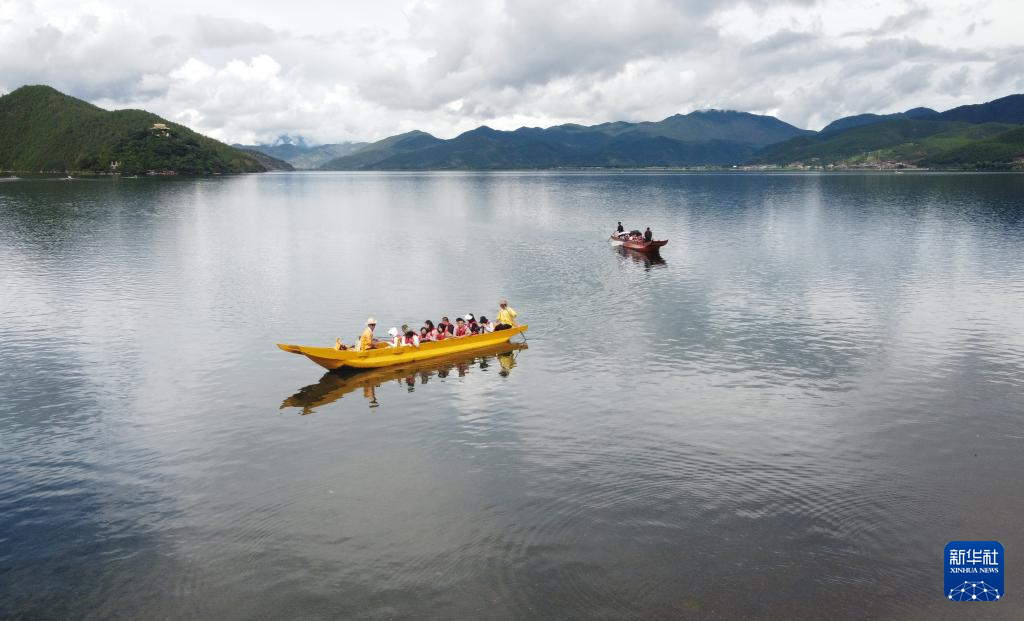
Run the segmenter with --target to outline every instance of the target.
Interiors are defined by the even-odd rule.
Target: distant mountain
[[[1001,123],[1024,124],[1024,94],[1017,94],[1005,97],[981,104],[961,106],[941,113],[940,119],[950,121],[958,121],[972,123]]]
[[[947,154],[982,141],[989,141],[1003,133],[1016,129],[1015,125],[996,123],[973,124],[929,119],[898,119],[852,128],[844,131],[790,140],[770,147],[753,159],[752,163],[783,165],[798,163],[817,165],[852,165],[883,161],[922,165],[937,165],[941,162],[958,162],[955,167],[975,167],[959,158],[949,158]],[[1003,167],[1010,168],[1015,157],[1011,155],[1002,161]]]
[[[862,114],[841,118],[830,123],[821,130],[818,134],[828,134],[846,130],[865,125],[892,120],[907,118],[926,118],[935,116],[939,114],[938,112],[929,108],[918,107],[901,113],[887,114],[878,114],[870,113]]]
[[[138,174],[150,171],[173,171],[180,174],[199,175],[219,173],[262,172],[267,169],[255,157],[148,112],[137,110],[107,111],[81,100],[63,94],[48,86],[24,86],[0,98],[0,169],[19,171],[81,171]]]
[[[438,144],[444,141],[422,131],[414,130],[409,132],[389,137],[362,147],[351,154],[335,158],[321,165],[320,170],[359,170],[374,169],[390,158],[399,155],[428,148]]]
[[[888,114],[876,114],[870,113],[841,118],[830,123],[820,131],[819,135],[830,134],[860,126],[905,118],[913,118],[974,123],[999,123],[1024,124],[1024,95],[1017,94],[1005,97],[981,104],[965,105],[940,113],[928,108],[915,108],[902,113]]]
[[[269,171],[294,171],[295,167],[288,162],[271,156],[254,149],[244,148],[239,148],[239,150],[250,155],[264,166]]]
[[[568,126],[617,136],[627,134],[663,137],[684,142],[694,143],[719,141],[724,142],[746,143],[759,147],[814,132],[797,128],[773,117],[744,112],[717,110],[699,110],[685,115],[677,114],[657,122],[641,122],[637,123],[619,122],[601,124],[585,128],[581,126]]]
[[[369,143],[359,142],[349,142],[333,144],[311,145],[301,136],[294,137],[285,135],[278,138],[273,144],[243,145],[238,144],[232,145],[238,148],[260,152],[287,162],[297,169],[311,170],[316,169],[329,160],[351,154],[365,147]]]
[[[421,132],[410,132],[374,143],[348,156],[333,160],[320,167],[325,170],[494,169],[573,167],[638,167],[728,164],[746,160],[762,147],[797,136],[814,133],[794,127],[775,118],[740,112],[710,110],[669,117],[661,121],[636,123],[618,122],[589,126],[570,124],[546,128],[521,128],[514,131],[500,131],[485,126],[464,133],[450,140],[442,140]]]
[[[918,108],[894,115],[862,115],[836,120],[814,136],[804,136],[773,145],[757,154],[749,163],[756,164],[789,165],[793,164],[853,166],[883,162],[908,164],[929,167],[968,169],[1024,169],[1024,151],[1021,147],[1017,130],[1024,122],[1024,95],[1011,95],[982,104],[962,106],[941,113],[925,108]]]

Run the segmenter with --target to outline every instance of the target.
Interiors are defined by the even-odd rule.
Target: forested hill
[[[36,172],[43,171],[143,174],[151,171],[193,175],[247,172],[263,172],[268,169],[255,157],[148,112],[137,110],[107,111],[81,100],[63,94],[49,86],[24,86],[0,98],[0,170]]]
[[[926,118],[938,116],[940,114],[932,109],[920,107],[909,110],[905,112],[889,114],[881,114],[867,113],[841,118],[831,122],[820,131],[819,135],[831,134],[856,127],[894,120],[909,118]]]
[[[893,115],[860,115],[835,121],[817,135],[800,137],[770,146],[752,159],[751,164],[855,167],[888,166],[915,166],[931,168],[978,170],[1024,170],[1024,95],[1012,95],[981,104],[963,106],[939,113],[926,109],[917,109]]]

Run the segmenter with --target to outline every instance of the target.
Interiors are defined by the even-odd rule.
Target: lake
[[[947,602],[942,582],[943,548],[951,540],[997,540],[1005,547],[1008,591],[1024,576],[1024,176],[952,174],[290,173],[202,179],[26,179],[0,182],[0,618],[392,619],[657,618],[960,618],[969,604]],[[368,314],[378,317],[378,330],[471,312],[494,318],[502,295],[529,326],[526,346],[395,374],[338,376],[274,347],[277,342],[323,345],[356,339]],[[670,240],[657,261],[610,247],[608,235],[618,221]],[[1005,601],[984,605],[993,618],[1021,618],[1020,591],[1011,591]]]

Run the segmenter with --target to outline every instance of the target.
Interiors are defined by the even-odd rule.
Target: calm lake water
[[[289,174],[208,179],[0,181],[0,618],[436,619],[679,618],[962,618],[975,605],[994,618],[1021,618],[1024,608],[1024,175],[486,174]],[[507,296],[529,328],[527,347],[404,374],[340,377],[274,347],[277,342],[323,344],[354,339],[369,313],[387,327],[470,312],[494,317],[498,297]],[[998,540],[1006,547],[1006,599],[990,604],[948,603],[942,590],[943,548],[950,540]],[[656,262],[611,248],[606,238],[617,220],[671,239]]]

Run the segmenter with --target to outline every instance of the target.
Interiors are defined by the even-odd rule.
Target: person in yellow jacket
[[[507,299],[503,298],[499,300],[499,307],[500,307],[495,325],[495,331],[508,329],[516,325],[517,312],[509,306]]]
[[[367,320],[367,325],[359,339],[358,346],[358,351],[365,351],[373,348],[374,344],[373,331],[376,325],[376,319],[370,316]]]

